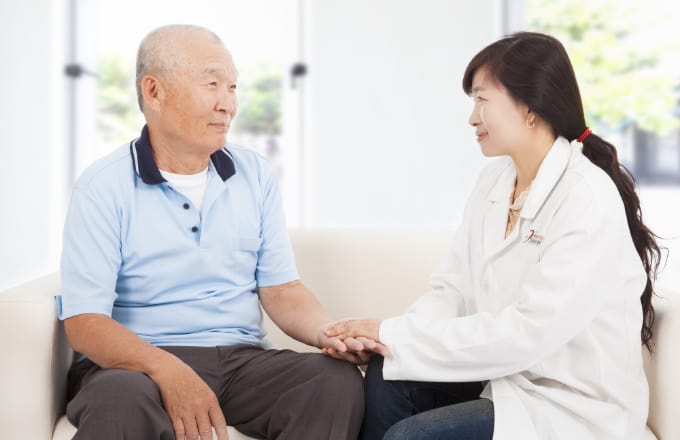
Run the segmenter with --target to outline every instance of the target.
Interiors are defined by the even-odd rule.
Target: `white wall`
[[[320,226],[367,226],[381,228],[453,228],[459,221],[463,204],[483,160],[466,120],[471,105],[460,89],[460,78],[468,58],[498,35],[500,0],[485,0],[466,4],[445,0],[343,0],[300,0],[306,9],[307,59],[310,73],[304,86],[306,122],[305,153],[307,170],[304,192],[308,208],[299,224]],[[0,290],[58,268],[64,207],[69,186],[66,156],[66,80],[62,72],[66,61],[67,0],[0,1],[0,126],[4,129],[0,142]],[[655,232],[667,239],[661,243],[671,249],[671,256],[660,277],[661,285],[676,287],[680,281],[680,242],[676,212],[666,210],[668,201],[678,199],[678,189],[643,188],[641,195],[646,220]]]
[[[2,66],[0,73],[0,122],[3,132],[0,138],[0,289],[17,284],[31,277],[56,269],[62,199],[63,161],[63,118],[63,93],[62,28],[63,6],[61,0],[0,1],[0,58]]]
[[[446,0],[342,0],[313,0],[306,3],[308,18],[308,67],[306,115],[307,132],[305,149],[308,169],[306,180],[307,209],[304,223],[317,226],[341,226],[453,228],[460,220],[464,203],[484,162],[472,130],[467,124],[471,103],[461,90],[461,79],[466,64],[473,55],[497,36],[498,3],[490,0],[463,3]]]
[[[470,103],[460,89],[461,74],[469,57],[496,35],[498,9],[494,0],[463,5],[446,0],[382,0],[362,1],[300,0],[306,9],[307,60],[310,72],[305,87],[306,132],[304,136],[307,178],[304,182],[307,209],[303,225],[452,228],[458,223],[464,201],[483,162],[471,130],[466,124]],[[4,60],[0,78],[0,120],[5,130],[0,141],[0,212],[0,290],[58,268],[63,217],[70,182],[67,148],[79,149],[77,145],[67,146],[67,80],[62,73],[67,58],[68,0],[28,0],[0,3],[0,59]],[[84,164],[75,163],[76,173]]]

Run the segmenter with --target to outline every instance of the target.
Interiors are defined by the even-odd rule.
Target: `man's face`
[[[237,112],[238,102],[236,91],[237,72],[230,54],[222,45],[206,35],[196,35],[182,41],[176,49],[182,52],[181,62],[163,77],[164,93],[160,104],[158,116],[158,128],[163,134],[166,142],[171,143],[174,148],[201,154],[209,154],[222,148],[226,143],[227,132]]]

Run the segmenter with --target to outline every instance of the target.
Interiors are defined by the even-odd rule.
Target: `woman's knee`
[[[391,426],[384,435],[383,440],[418,440],[427,437],[423,437],[427,431],[427,427],[420,423],[413,417],[409,417],[398,422]]]
[[[476,399],[476,400],[438,408],[420,413],[404,419],[391,426],[384,436],[384,440],[396,440],[405,439],[414,440],[436,438],[445,438],[454,440],[463,439],[489,440],[493,437],[494,423],[494,416],[493,403],[487,399]]]

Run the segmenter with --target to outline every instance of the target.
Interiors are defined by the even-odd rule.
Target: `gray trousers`
[[[216,394],[228,424],[251,437],[262,439],[325,440],[345,440],[357,438],[362,420],[364,408],[364,390],[362,378],[357,368],[345,362],[336,360],[321,354],[302,354],[287,350],[265,350],[251,345],[211,347],[161,347],[190,365]],[[68,376],[69,400],[66,413],[69,421],[79,429],[73,440],[174,440],[175,436],[170,419],[163,407],[158,387],[143,373],[117,369],[102,369],[86,358],[72,365]]]

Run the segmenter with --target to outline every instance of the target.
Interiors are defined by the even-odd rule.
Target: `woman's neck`
[[[527,144],[526,148],[522,149],[516,154],[511,156],[516,169],[517,175],[515,190],[513,199],[531,184],[536,176],[543,161],[554,143],[555,139],[551,133],[546,134],[537,130],[536,134]]]

